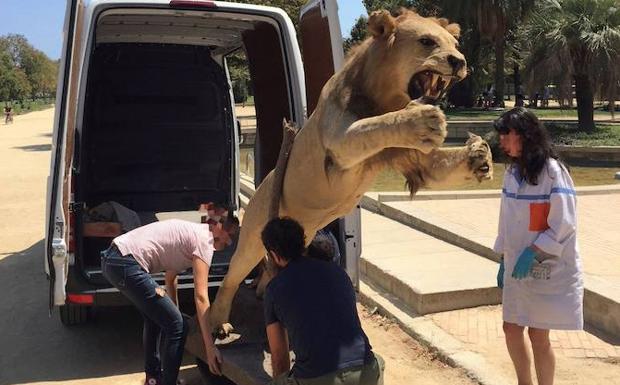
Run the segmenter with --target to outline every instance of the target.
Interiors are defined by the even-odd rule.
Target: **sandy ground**
[[[44,224],[46,197],[46,181],[49,170],[53,110],[45,110],[15,117],[14,124],[8,125],[0,124],[0,367],[0,385],[17,384],[76,384],[137,385],[142,383],[141,318],[132,308],[105,309],[98,312],[94,320],[83,326],[68,328],[62,326],[55,310],[50,318],[47,305],[48,285],[44,271],[43,250]],[[445,366],[430,353],[393,324],[377,315],[370,315],[360,306],[362,322],[374,348],[386,361],[386,385],[434,384],[473,384],[462,371]],[[201,385],[200,377],[191,357],[186,357],[181,375],[188,385]]]

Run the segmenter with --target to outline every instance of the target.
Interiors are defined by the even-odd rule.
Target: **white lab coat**
[[[498,253],[503,254],[505,267],[503,295],[503,315],[504,321],[527,327],[546,329],[579,330],[583,328],[583,285],[581,261],[579,256],[576,235],[576,195],[572,181],[566,169],[555,159],[549,159],[539,176],[537,185],[531,185],[521,178],[516,167],[508,167],[505,174],[501,202],[498,235],[493,249]],[[535,260],[530,274],[522,280],[513,279],[511,275],[521,251],[533,244],[545,252],[540,261]]]

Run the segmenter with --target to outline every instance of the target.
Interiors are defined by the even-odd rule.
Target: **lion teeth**
[[[435,90],[436,88],[437,83],[440,77],[440,75],[436,74],[432,74],[431,77],[431,89]]]

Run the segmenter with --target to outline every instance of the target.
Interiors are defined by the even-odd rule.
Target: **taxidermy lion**
[[[440,148],[446,136],[446,118],[441,110],[433,105],[450,85],[465,78],[467,71],[464,56],[457,50],[460,27],[443,19],[421,17],[413,11],[404,10],[395,18],[386,11],[378,11],[371,14],[368,22],[369,38],[352,51],[342,69],[331,77],[323,88],[316,109],[296,136],[291,149],[281,193],[279,215],[295,218],[305,228],[307,242],[311,242],[317,230],[352,210],[383,168],[392,167],[404,175],[412,196],[420,188],[434,185],[440,182],[459,182],[468,179],[491,179],[492,161],[489,146],[480,137],[472,135],[463,148]],[[210,325],[224,334],[230,330],[228,323],[231,304],[240,283],[265,255],[260,234],[269,217],[269,206],[272,199],[274,176],[273,170],[263,181],[250,201],[244,216],[238,245],[225,278],[210,311]]]

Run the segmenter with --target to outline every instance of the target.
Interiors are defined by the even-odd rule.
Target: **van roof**
[[[92,16],[96,9],[105,11],[97,21],[96,43],[122,43],[133,42],[203,45],[212,48],[214,54],[225,53],[241,46],[241,33],[253,29],[257,23],[266,22],[273,23],[277,20],[283,23],[290,33],[294,34],[294,29],[288,15],[281,9],[273,7],[226,2],[195,2],[204,6],[187,6],[188,1],[178,1],[179,6],[172,7],[169,0],[92,0],[87,3],[87,15]]]

